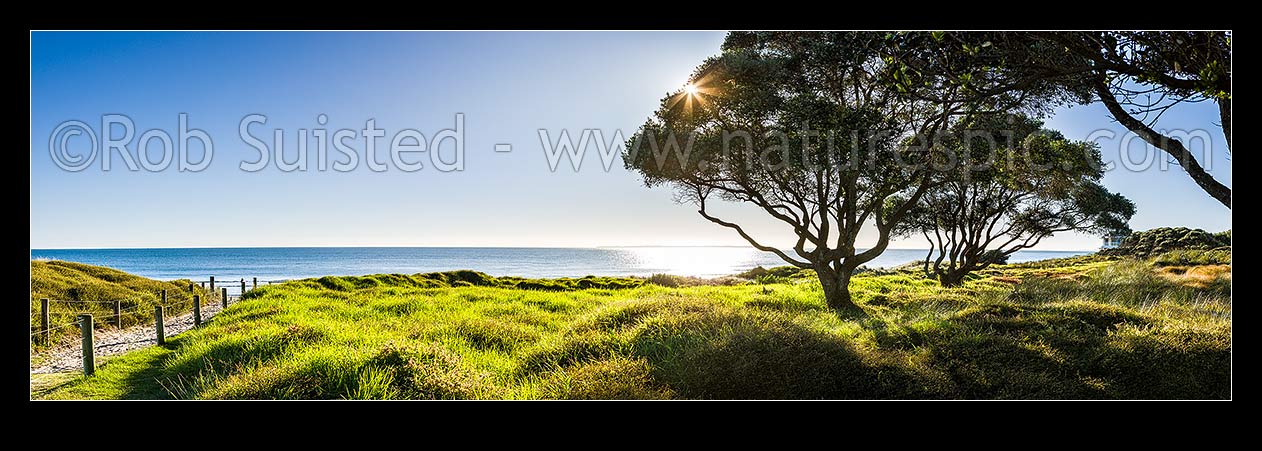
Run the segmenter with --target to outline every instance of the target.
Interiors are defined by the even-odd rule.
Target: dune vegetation
[[[1230,256],[1231,234],[1230,230],[1215,233],[1211,233],[1201,229],[1191,229],[1184,227],[1162,227],[1143,231],[1133,232],[1126,237],[1118,247],[1102,252],[1109,255],[1151,257],[1178,250],[1189,250],[1193,251],[1216,250]]]
[[[195,293],[205,298],[207,291],[196,285],[190,293],[191,280],[184,279],[169,281],[160,281],[131,274],[111,268],[80,263],[54,260],[32,260],[31,265],[31,304],[30,329],[33,334],[41,330],[40,299],[50,299],[50,324],[54,327],[73,322],[78,314],[89,313],[94,315],[96,327],[110,327],[108,320],[113,311],[112,301],[122,301],[122,308],[130,309],[123,326],[153,319],[153,306],[160,304],[162,290],[167,290],[169,311],[176,314],[191,310],[190,296]],[[62,328],[51,331],[50,337],[54,343],[71,331]],[[38,350],[44,346],[32,335],[32,345]]]
[[[754,271],[739,284],[697,285],[657,276],[667,286],[632,278],[526,279],[493,277],[471,271],[410,275],[399,274],[309,279],[258,288],[201,327],[169,339],[166,345],[99,360],[95,377],[64,376],[33,380],[32,397],[47,399],[119,398],[130,399],[649,399],[1086,398],[1231,398],[1231,298],[1229,265],[1193,265],[1176,272],[1152,259],[1090,256],[1023,264],[997,265],[969,277],[960,287],[946,288],[915,270],[868,272],[854,277],[851,288],[864,313],[855,316],[827,309],[818,280],[791,268]]]

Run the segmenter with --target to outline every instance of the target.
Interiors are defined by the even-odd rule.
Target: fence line
[[[126,299],[115,300],[103,301],[99,301],[77,300],[64,300],[50,299],[50,302],[76,303],[112,303],[121,301],[129,300],[133,298],[128,298]]]
[[[33,337],[42,333],[60,329],[66,327],[78,325],[78,321],[68,323],[64,324],[39,331],[29,334]]]
[[[132,306],[120,309],[117,314],[102,315],[100,318],[116,318],[129,317],[129,315],[141,315],[146,313],[137,309],[146,305],[137,304]],[[78,324],[78,320],[45,329],[38,330],[31,333],[32,337],[43,333],[61,329],[68,326]],[[152,304],[156,306],[162,306],[166,308],[177,306],[189,305],[192,300],[191,297],[183,301],[164,304]],[[71,311],[72,314],[81,313],[78,311]],[[95,314],[93,318],[98,318]]]
[[[153,313],[154,340],[161,345],[165,323],[185,314],[193,314],[192,327],[197,327],[215,313],[201,311],[201,305],[221,304],[225,309],[232,301],[237,300],[247,292],[257,288],[260,281],[265,284],[280,283],[288,280],[259,281],[257,277],[251,278],[248,285],[245,278],[220,281],[213,277],[205,282],[194,281],[189,284],[188,291],[180,290],[168,294],[167,290],[161,290],[155,300],[149,301],[143,297],[133,297],[111,300],[75,300],[41,299],[38,315],[42,320],[42,326],[30,333],[31,341],[51,348],[68,341],[75,333],[60,334],[55,344],[51,333],[75,326],[80,326],[79,337],[83,342],[83,363],[94,362],[95,348],[136,342],[128,339],[115,343],[95,344],[94,334],[82,323],[87,319],[95,329],[108,325],[116,329],[130,327],[124,323],[130,322],[132,327],[142,324],[151,317],[146,313]],[[54,314],[53,303],[70,307],[76,304],[113,304],[114,310],[110,313],[98,315],[88,309],[72,308],[57,312],[59,317],[77,315],[74,321],[52,325],[49,320]],[[198,294],[194,288],[200,282],[204,287],[207,282],[214,288],[218,281],[222,290],[208,290]],[[227,287],[240,284],[241,293],[229,295]],[[95,369],[84,366],[84,375],[91,375]],[[153,305],[154,312],[147,312],[139,308]],[[179,311],[186,307],[190,308],[189,312]],[[163,320],[163,324],[156,324],[159,319]],[[35,321],[34,314],[30,320]],[[196,309],[193,304],[196,299]]]

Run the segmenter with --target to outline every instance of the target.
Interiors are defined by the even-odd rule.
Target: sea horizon
[[[485,247],[439,246],[295,246],[287,247],[89,248],[57,249],[30,249],[31,260],[61,260],[109,267],[146,277],[167,280],[178,279],[207,280],[211,275],[220,280],[284,280],[328,276],[356,276],[387,273],[410,274],[459,270],[475,270],[495,276],[512,276],[548,278],[595,276],[645,276],[662,273],[684,276],[715,277],[736,274],[758,266],[770,267],[788,264],[773,254],[742,246],[637,246],[581,247]],[[866,264],[870,268],[887,268],[923,259],[929,249],[891,248]],[[1012,263],[1087,254],[1091,251],[1021,250],[1009,259]]]

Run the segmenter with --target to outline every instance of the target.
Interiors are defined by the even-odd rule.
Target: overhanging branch
[[[1117,121],[1139,136],[1146,142],[1176,158],[1187,173],[1203,190],[1226,207],[1231,208],[1231,189],[1214,179],[1200,164],[1187,148],[1180,141],[1158,133],[1125,111],[1102,78],[1097,77],[1094,81],[1096,93],[1102,102]]]
[[[708,214],[705,205],[705,196],[699,196],[698,204],[699,208],[698,213],[703,217],[710,221],[719,225],[733,229],[752,246],[762,251],[771,252],[790,264],[800,268],[812,268],[813,266],[809,263],[793,259],[782,251],[773,247],[763,245],[759,243],[747,233],[737,224],[721,220]]]

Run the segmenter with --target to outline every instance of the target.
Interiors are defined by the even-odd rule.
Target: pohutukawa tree
[[[966,86],[966,92],[978,97],[1054,91],[1056,100],[1075,103],[1101,102],[1116,121],[1178,163],[1201,189],[1225,206],[1231,208],[1231,189],[1213,177],[1202,161],[1213,157],[1204,153],[1198,158],[1180,139],[1158,131],[1157,122],[1167,110],[1179,104],[1214,101],[1219,109],[1219,125],[1230,153],[1231,139],[1231,33],[1216,31],[1138,32],[1115,31],[1103,32],[1076,31],[1072,32],[926,32],[896,33],[890,53],[894,65],[902,66],[900,84],[929,100],[937,97],[937,85],[950,84]]]
[[[847,286],[856,268],[880,255],[888,246],[892,231],[935,180],[925,175],[936,154],[926,139],[972,111],[975,105],[962,102],[929,102],[912,98],[893,88],[891,66],[884,54],[892,38],[883,32],[809,33],[733,32],[726,39],[720,55],[707,60],[696,69],[690,86],[664,98],[659,109],[629,140],[623,158],[627,167],[642,174],[647,185],[673,185],[680,201],[694,203],[703,218],[733,230],[754,247],[776,255],[795,267],[811,269],[818,275],[828,305],[835,309],[856,309]],[[739,224],[718,217],[710,206],[716,200],[750,203],[788,226],[797,237],[791,249],[785,250],[756,238]],[[856,247],[856,239],[865,227],[875,228],[877,242],[865,251]],[[957,86],[942,86],[941,97],[954,97]]]
[[[1004,119],[994,116],[986,116],[958,125],[941,139],[941,144],[956,163],[931,176],[941,180],[922,195],[916,205],[896,228],[896,236],[922,235],[932,247],[924,262],[926,274],[930,272],[945,286],[959,285],[968,274],[1004,261],[1015,252],[1035,246],[1043,239],[1057,232],[1076,231],[1103,234],[1128,232],[1127,222],[1135,211],[1134,205],[1123,196],[1110,192],[1099,184],[1103,172],[1099,149],[1094,143],[1066,140],[1060,133],[1044,129],[1041,122],[1024,117],[1014,116]]]

